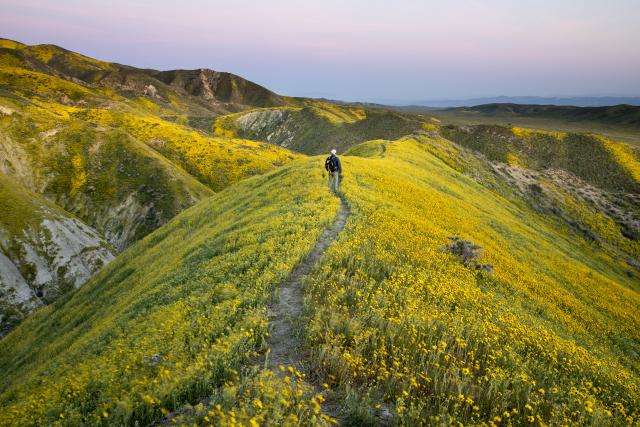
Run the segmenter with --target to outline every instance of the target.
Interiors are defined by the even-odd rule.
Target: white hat
[[[334,155],[338,152],[334,149],[332,149],[331,152],[331,154],[335,154]]]

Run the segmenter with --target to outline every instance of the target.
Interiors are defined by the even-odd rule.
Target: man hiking
[[[342,171],[340,159],[336,155],[336,150],[332,148],[331,155],[325,160],[325,168],[329,174],[329,187],[333,192],[337,193],[339,190],[342,177]]]

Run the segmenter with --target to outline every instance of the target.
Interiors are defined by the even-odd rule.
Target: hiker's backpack
[[[331,156],[326,159],[325,166],[327,170],[331,172],[335,172],[338,171],[338,160],[336,156]]]

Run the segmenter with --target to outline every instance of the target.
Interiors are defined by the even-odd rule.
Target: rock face
[[[200,69],[196,70],[175,70],[151,73],[154,78],[166,84],[173,89],[204,100],[215,110],[222,104],[226,104],[227,110],[232,111],[238,111],[247,107],[269,107],[286,105],[287,101],[282,97],[257,84],[230,73],[216,71],[208,69]]]
[[[67,123],[49,123],[41,115],[16,114],[10,123],[0,120],[0,173],[4,173],[29,190],[39,193],[96,230],[120,251],[166,222],[183,209],[212,194],[212,191],[146,145],[123,133],[110,129],[103,130],[84,125],[71,126]],[[35,125],[38,130],[29,138],[22,138],[22,133]]]
[[[288,120],[293,116],[290,110],[274,109],[272,110],[261,110],[248,112],[239,116],[236,122],[238,129],[243,133],[255,135],[262,135],[265,141],[280,145],[284,147],[288,147],[296,135],[296,131],[299,126],[296,126],[295,120]]]
[[[64,292],[81,286],[97,271],[114,258],[114,250],[96,231],[36,194],[30,192],[6,177],[0,175],[0,190],[2,194],[0,226],[0,337],[5,334],[28,313],[41,306],[52,302]]]

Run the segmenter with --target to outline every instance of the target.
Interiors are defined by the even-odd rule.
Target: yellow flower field
[[[283,365],[280,373],[263,369],[269,327],[267,311],[276,290],[336,216],[340,200],[328,193],[321,169],[324,157],[300,158],[272,172],[237,183],[185,212],[128,249],[120,257],[69,298],[37,312],[3,340],[0,367],[6,374],[0,394],[0,425],[139,425],[169,417],[175,425],[274,426],[331,425],[334,421],[323,412],[324,404],[338,404],[345,425],[372,425],[389,416],[398,425],[449,424],[502,425],[635,425],[640,418],[640,380],[637,355],[640,351],[639,287],[636,279],[627,275],[614,253],[576,234],[557,218],[537,212],[484,166],[444,139],[423,136],[392,141],[378,140],[364,143],[342,157],[344,170],[343,196],[352,211],[345,228],[304,283],[305,311],[299,325],[312,376]],[[466,264],[446,248],[455,236],[481,247],[477,266]]]
[[[136,243],[69,298],[39,310],[3,339],[0,351],[0,365],[3,375],[0,397],[0,425],[118,425],[151,422],[187,402],[193,402],[217,389],[222,394],[221,407],[211,417],[223,418],[237,412],[246,393],[268,399],[274,386],[293,394],[291,400],[264,408],[262,417],[315,416],[313,398],[302,383],[293,388],[277,379],[244,370],[264,342],[267,329],[266,307],[274,290],[305,253],[310,250],[321,230],[335,215],[339,202],[326,192],[320,174],[314,173],[315,163],[305,162],[292,169],[286,167],[266,176],[257,177],[227,190],[188,210],[154,233]],[[237,420],[247,415],[246,410],[237,414]],[[307,410],[298,409],[299,404],[309,405]]]
[[[568,232],[564,226],[533,211],[523,203],[514,203],[443,163],[431,154],[438,145],[447,146],[445,141],[405,139],[394,142],[373,142],[386,145],[384,150],[366,149],[368,158],[347,157],[343,161],[346,174],[344,191],[353,213],[347,228],[307,287],[309,322],[305,330],[316,368],[333,387],[337,387],[348,397],[350,420],[354,423],[373,423],[384,404],[395,412],[401,424],[441,423],[488,424],[635,424],[639,420],[640,385],[638,360],[640,329],[638,283],[623,274],[613,258]],[[467,239],[483,247],[482,260],[495,266],[492,274],[467,268],[444,249],[453,235]]]

